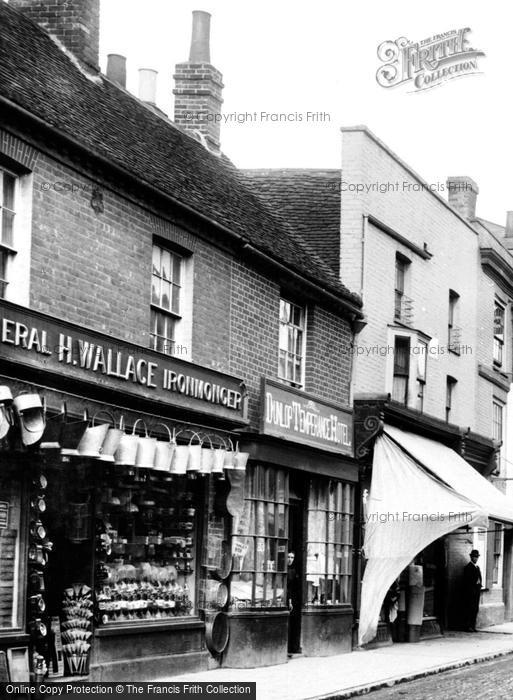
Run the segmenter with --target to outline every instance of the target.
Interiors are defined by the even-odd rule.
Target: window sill
[[[482,364],[478,364],[478,374],[482,377],[505,391],[510,391],[511,381],[510,377],[497,366],[495,364],[491,369]]]
[[[203,629],[205,625],[203,621],[196,617],[178,618],[175,620],[147,621],[143,620],[123,623],[112,623],[95,629],[94,634],[97,637],[104,637],[157,632],[172,631],[183,629]]]
[[[350,603],[321,604],[309,603],[304,605],[303,610],[305,611],[326,610],[343,609],[352,608],[352,604]]]
[[[20,629],[13,629],[9,630],[0,630],[0,643],[5,644],[6,642],[20,644],[27,644],[30,640],[30,635]]]
[[[278,376],[277,379],[278,382],[293,389],[295,389],[299,391],[304,391],[304,384],[298,384],[289,380],[282,378]]]

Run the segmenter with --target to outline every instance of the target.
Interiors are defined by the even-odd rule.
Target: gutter
[[[156,193],[169,203],[196,218],[218,229],[234,241],[241,245],[243,250],[247,250],[281,272],[303,283],[311,290],[358,318],[364,318],[360,307],[355,303],[345,298],[327,290],[319,284],[307,279],[258,249],[248,242],[244,236],[236,233],[215,220],[159,189],[147,181],[139,179],[129,170],[113,162],[106,157],[85,146],[75,138],[59,130],[31,112],[0,95],[0,103],[38,125],[43,130],[49,132],[53,136],[70,144],[75,148],[100,162],[104,167],[121,175],[136,183],[138,187],[142,185]]]

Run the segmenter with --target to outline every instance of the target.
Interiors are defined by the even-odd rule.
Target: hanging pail
[[[200,468],[199,473],[203,475],[207,475],[212,473],[213,466],[214,452],[212,441],[208,435],[202,440],[201,447]],[[207,439],[210,446],[206,447],[205,448],[204,444]]]
[[[102,410],[97,412],[93,417],[90,427],[87,428],[82,438],[78,447],[78,452],[81,457],[99,458],[101,455],[101,449],[108,431],[110,427],[109,423],[95,424],[98,415],[102,413],[108,416],[113,424],[114,420],[110,413]]]
[[[196,473],[200,471],[201,467],[201,456],[202,448],[201,439],[197,433],[193,433],[190,440],[189,445],[189,457],[187,467],[187,473]],[[196,438],[198,440],[198,444],[193,444],[193,440]]]
[[[84,420],[78,420],[69,422],[65,419],[60,438],[61,450],[61,456],[79,456],[78,447],[88,426],[89,422],[85,416]],[[64,404],[64,414],[67,415],[66,404]]]
[[[106,435],[100,450],[101,452],[99,459],[102,461],[110,462],[114,462],[114,455],[119,445],[121,438],[124,434],[124,420],[122,415],[119,422],[119,428],[114,427],[110,427]]]
[[[133,425],[132,433],[128,434],[124,433],[121,437],[116,451],[114,455],[114,462],[116,465],[135,466],[139,438],[135,432],[137,424],[142,420],[137,418]]]
[[[234,456],[234,464],[235,470],[244,471],[246,470],[246,466],[249,458],[249,452],[240,452],[238,444],[237,442],[236,449]]]
[[[39,394],[33,394],[25,393],[17,396],[13,401],[13,405],[17,413],[20,424],[22,441],[25,446],[32,445],[36,443],[42,438],[45,427],[45,423],[43,405]]]
[[[13,399],[11,391],[7,386],[0,386],[0,439],[5,437],[13,424],[13,419],[11,407]]]
[[[166,424],[160,423],[157,425],[162,425],[166,430],[169,437],[169,441],[161,440],[157,440],[154,463],[154,468],[157,470],[169,472],[171,471],[171,466],[176,445],[174,437]]]
[[[64,405],[60,413],[59,413],[54,416],[48,417],[47,412],[47,408],[45,399],[43,399],[43,403],[45,420],[45,429],[39,447],[42,449],[61,449],[61,436],[65,423],[65,412]]]
[[[205,642],[210,652],[216,655],[223,653],[227,647],[230,635],[230,625],[228,615],[222,611],[205,614]]]
[[[138,441],[135,466],[139,468],[148,468],[152,469],[154,466],[157,438],[149,437],[146,425],[143,420],[143,422],[145,433],[145,437],[140,437]]]
[[[230,470],[235,468],[235,452],[233,446],[233,444],[229,438],[228,439],[229,444],[231,448],[226,450],[224,461],[224,469]]]
[[[172,463],[170,473],[172,474],[181,475],[186,474],[189,457],[189,445],[176,445],[174,450]],[[176,436],[180,434],[181,430],[179,432],[173,435],[173,439],[176,439]]]
[[[222,608],[227,604],[229,596],[227,587],[225,583],[210,579],[205,580],[205,597],[207,608]]]
[[[214,452],[212,466],[212,474],[223,476],[224,474],[224,464],[226,452],[226,444],[223,438],[217,437],[222,442],[222,446],[218,448],[214,449]]]

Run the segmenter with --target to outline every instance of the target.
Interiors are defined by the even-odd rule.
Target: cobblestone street
[[[509,655],[495,660],[484,662],[397,685],[389,689],[375,691],[369,694],[370,700],[385,700],[403,697],[409,700],[426,700],[452,698],[452,699],[478,697],[482,700],[492,699],[496,700],[513,698],[513,673],[512,669],[513,657]]]

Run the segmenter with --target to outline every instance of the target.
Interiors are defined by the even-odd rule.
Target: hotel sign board
[[[280,383],[264,378],[262,382],[262,399],[261,430],[263,434],[269,435],[347,456],[353,456],[353,417],[351,409],[341,407]]]
[[[72,324],[63,322],[43,314],[0,300],[0,358],[40,371],[42,376],[50,374],[77,380],[134,396],[228,419],[238,422],[246,422],[246,399],[241,380],[213,370]]]

